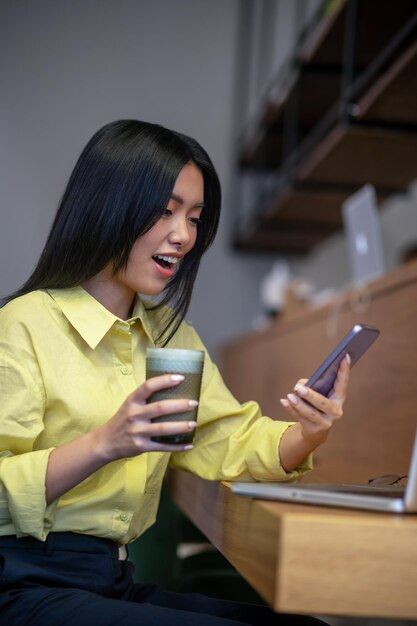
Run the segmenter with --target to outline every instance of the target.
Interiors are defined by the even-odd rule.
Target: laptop
[[[350,271],[353,284],[361,285],[385,273],[385,267],[380,222],[380,218],[375,190],[372,185],[367,184],[345,200],[342,205],[342,215],[350,265]]]
[[[278,483],[269,482],[265,483],[252,483],[236,482],[231,484],[232,493],[259,499],[295,502],[305,504],[321,505],[400,513],[417,513],[417,433],[416,433],[406,488],[402,486],[374,486],[370,484],[359,485],[339,484]]]

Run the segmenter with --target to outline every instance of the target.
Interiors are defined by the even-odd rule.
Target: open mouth
[[[174,257],[158,255],[154,255],[152,258],[158,265],[165,269],[169,270],[173,270],[175,266],[178,261],[178,258]]]

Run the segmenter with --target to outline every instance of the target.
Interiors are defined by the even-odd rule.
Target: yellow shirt
[[[0,310],[0,535],[31,535],[44,541],[49,531],[71,531],[109,538],[120,544],[134,540],[155,521],[162,481],[168,464],[212,480],[287,480],[312,467],[310,458],[296,472],[286,473],[279,464],[278,451],[280,437],[290,424],[262,416],[255,401],[240,405],[224,385],[217,368],[206,354],[194,450],[178,453],[145,453],[131,459],[120,459],[103,467],[47,507],[45,499],[45,477],[49,454],[53,448],[99,426],[111,418],[128,395],[145,380],[145,349],[154,345],[153,336],[158,336],[157,313],[147,311],[138,297],[132,318],[126,321],[117,318],[80,287],[60,290],[35,291],[12,301]],[[168,346],[205,350],[194,328],[184,321]]]

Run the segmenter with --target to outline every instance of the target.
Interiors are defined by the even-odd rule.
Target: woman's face
[[[168,204],[161,217],[148,232],[138,238],[131,250],[126,268],[116,273],[116,279],[127,289],[147,295],[159,295],[164,289],[168,281],[173,275],[182,258],[192,249],[196,241],[198,224],[204,205],[204,181],[200,170],[192,161],[184,166],[178,176]]]

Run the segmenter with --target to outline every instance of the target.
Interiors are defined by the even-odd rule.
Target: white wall
[[[160,123],[196,137],[209,152],[219,172],[226,198],[224,212],[233,212],[233,197],[228,184],[231,174],[235,55],[239,0],[104,0],[3,0],[0,4],[0,81],[2,92],[0,103],[0,294],[6,294],[23,282],[30,272],[41,250],[62,191],[79,152],[93,132],[105,123],[120,118],[131,117]],[[223,227],[216,243],[203,261],[189,317],[193,321],[212,350],[226,338],[247,328],[258,309],[258,278],[268,267],[261,259],[237,259],[229,249],[229,233]]]

